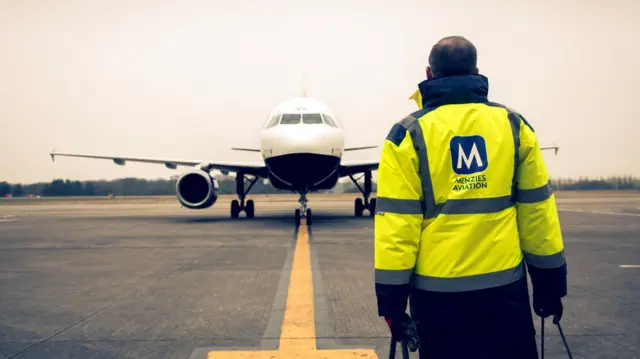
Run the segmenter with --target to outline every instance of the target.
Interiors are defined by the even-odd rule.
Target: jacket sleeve
[[[378,171],[376,212],[374,219],[374,230],[375,284],[379,315],[392,317],[405,312],[409,290],[409,284],[416,261],[423,219],[421,180],[419,176],[417,155],[408,131],[402,124],[398,123],[392,128],[383,145]]]
[[[519,166],[517,170],[517,220],[521,246],[533,286],[534,293],[544,296],[557,297],[564,297],[567,293],[567,270],[561,228],[554,194],[550,184],[548,171],[542,155],[536,134],[529,124],[520,116],[520,135]]]

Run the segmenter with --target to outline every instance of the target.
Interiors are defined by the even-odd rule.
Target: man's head
[[[450,36],[442,39],[432,47],[429,57],[429,65],[427,68],[427,78],[430,79],[450,76],[476,74],[478,73],[477,62],[477,52],[475,46],[468,40],[461,36]]]

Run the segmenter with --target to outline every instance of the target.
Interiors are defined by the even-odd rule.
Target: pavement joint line
[[[207,359],[282,359],[291,358],[326,359],[343,358],[378,359],[377,355],[373,349],[317,349],[317,342],[314,299],[317,295],[314,291],[312,264],[309,233],[307,226],[303,222],[297,229],[297,236],[292,260],[285,307],[280,332],[279,342],[277,349],[265,350],[208,350]]]
[[[619,265],[620,268],[640,268],[640,265]]]

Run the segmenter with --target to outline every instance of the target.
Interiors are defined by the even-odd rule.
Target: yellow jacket
[[[488,100],[488,80],[482,75],[459,76],[423,81],[412,97],[421,108],[393,126],[384,143],[378,171],[377,196],[375,219],[375,277],[380,316],[405,309],[409,284],[416,289],[440,292],[460,292],[502,286],[524,278],[528,266],[535,285],[558,296],[566,295],[566,268],[562,236],[554,197],[549,182],[549,177],[534,130],[521,115],[506,107]],[[551,270],[552,274],[534,275],[536,269]],[[388,298],[395,291],[401,293],[399,298]]]

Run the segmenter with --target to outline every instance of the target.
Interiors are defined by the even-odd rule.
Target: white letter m
[[[475,158],[477,166],[479,167],[483,167],[483,164],[475,142],[474,141],[469,157],[466,156],[462,147],[460,143],[458,145],[458,155],[457,168],[460,169],[462,165],[463,159],[468,170],[470,169],[472,162]]]

